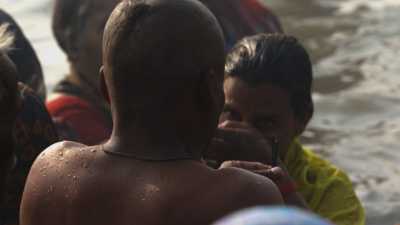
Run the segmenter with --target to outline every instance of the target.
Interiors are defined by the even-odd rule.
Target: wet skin
[[[77,143],[65,142],[54,145],[39,156],[32,169],[26,185],[22,205],[21,224],[37,225],[66,224],[73,220],[75,225],[100,224],[108,224],[175,225],[180,224],[207,225],[230,212],[251,206],[269,204],[278,204],[282,201],[276,189],[269,180],[257,175],[241,170],[232,168],[217,170],[210,169],[200,161],[188,160],[165,162],[152,162],[140,161],[107,154],[102,151],[103,146],[87,147]]]
[[[213,170],[203,163],[200,156],[216,128],[223,103],[222,86],[225,54],[222,33],[217,22],[208,10],[197,1],[191,0],[145,0],[141,1],[124,1],[114,11],[107,24],[104,39],[104,68],[101,73],[106,91],[110,97],[114,126],[113,134],[107,144],[90,147],[70,142],[59,143],[48,148],[35,162],[27,181],[21,208],[21,225],[65,225],[69,224],[124,225],[130,224],[151,225],[175,225],[180,224],[207,225],[230,212],[251,206],[283,203],[279,192],[271,180],[244,170],[232,168]],[[175,79],[165,82],[165,78],[173,74],[185,75],[183,79]],[[163,103],[162,113],[154,111],[154,102]],[[196,43],[200,36],[204,42],[202,46]],[[168,105],[163,101],[168,92]],[[168,49],[174,49],[173,58]],[[155,68],[146,66],[149,61]],[[152,102],[148,104],[149,95]]]

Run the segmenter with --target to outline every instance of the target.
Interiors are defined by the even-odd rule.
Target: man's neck
[[[136,130],[132,130],[129,132],[122,132],[114,131],[112,136],[108,142],[104,146],[104,151],[108,153],[139,160],[150,161],[160,161],[183,160],[201,160],[201,154],[198,150],[199,148],[185,144],[171,134],[162,137],[152,136],[143,136],[144,132]]]

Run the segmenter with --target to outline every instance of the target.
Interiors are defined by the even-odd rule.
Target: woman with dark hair
[[[19,69],[25,65],[19,63],[17,68],[8,55],[12,55],[12,51],[20,51],[14,46],[24,46],[15,42],[19,40],[18,31],[16,37],[11,24],[0,22],[0,126],[0,224],[3,225],[13,225],[18,224],[19,207],[23,190],[25,185],[25,181],[33,162],[42,150],[59,140],[55,128],[42,100],[33,90],[21,82],[17,82],[28,77],[34,78],[37,76],[33,74],[26,76],[21,71],[29,71],[27,68]],[[10,17],[5,21],[13,21]],[[17,57],[20,54],[24,55],[24,53],[16,53]],[[16,60],[21,63],[24,60]]]
[[[12,60],[12,62],[16,65],[18,74],[17,75],[18,81],[23,83],[30,87],[43,101],[46,96],[46,89],[45,85],[41,66],[38,58],[35,52],[30,43],[23,33],[21,29],[14,19],[4,11],[0,8],[0,24],[8,24],[7,31],[13,34],[13,43],[6,55]]]
[[[17,107],[17,92],[16,69],[5,53],[5,50],[8,49],[12,39],[4,30],[4,26],[0,26],[0,111],[1,115],[0,132],[0,199],[0,203],[3,203],[5,194],[6,182],[8,176],[14,164],[13,157],[14,141],[13,143],[12,134],[16,117]],[[1,217],[1,209],[0,212],[0,224],[4,224]]]

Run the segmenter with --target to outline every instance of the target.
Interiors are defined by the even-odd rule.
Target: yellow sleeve
[[[330,220],[335,224],[340,225],[365,225],[365,215],[364,210],[362,206],[353,189],[352,184],[346,174],[339,170],[325,183],[325,182],[320,183],[319,192],[318,190],[319,199],[314,202],[313,211],[321,216]]]
[[[345,173],[327,161],[321,158],[310,150],[303,147],[300,143],[296,141],[289,151],[285,161],[287,167],[290,175],[295,179],[299,187],[299,191],[312,211],[322,217],[330,220],[337,225],[365,225],[365,215],[364,210],[359,200],[354,191],[352,183]]]

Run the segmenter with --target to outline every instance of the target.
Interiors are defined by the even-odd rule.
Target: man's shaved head
[[[129,95],[129,100],[141,104],[145,101],[151,100],[153,104],[160,101],[164,98],[168,98],[168,94],[179,92],[183,95],[185,87],[189,88],[203,76],[213,71],[217,75],[223,75],[224,59],[224,42],[222,32],[217,21],[210,11],[198,1],[192,0],[132,0],[121,3],[113,12],[106,26],[103,43],[104,63],[107,80],[111,94],[114,99],[126,99]]]
[[[215,131],[223,104],[223,91],[222,86],[223,80],[225,59],[223,34],[217,20],[208,9],[197,0],[131,0],[120,3],[113,12],[106,26],[103,42],[103,72],[111,101],[114,120],[114,135],[119,127],[134,126],[139,129],[141,134],[151,138],[162,137],[164,141],[172,140],[179,140],[198,154],[200,148],[204,148]]]

